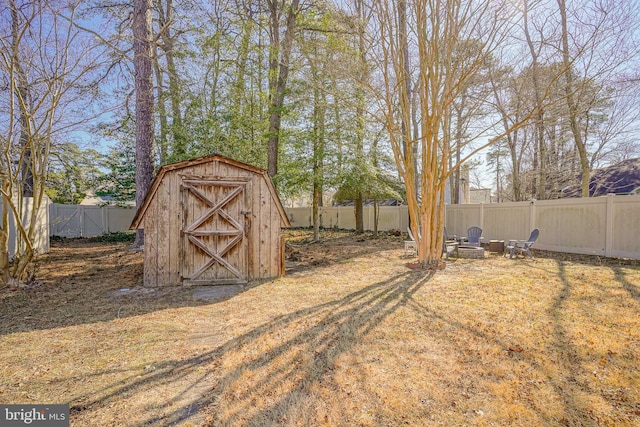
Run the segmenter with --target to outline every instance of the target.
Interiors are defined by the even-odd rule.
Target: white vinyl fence
[[[354,207],[320,207],[320,219],[321,227],[327,228],[344,229],[348,230],[356,228],[355,223],[355,214]],[[379,210],[378,231],[398,230],[406,231],[409,225],[408,210],[407,206],[380,206]],[[292,226],[293,227],[310,227],[313,225],[311,208],[305,207],[303,208],[284,208]],[[374,230],[374,210],[372,206],[365,206],[363,213],[363,225],[365,230]]]
[[[540,228],[540,236],[534,248],[561,252],[640,259],[640,196],[619,196],[609,195],[604,197],[525,202],[481,204],[446,205],[445,221],[448,233],[464,236],[468,227],[477,226],[483,228],[483,241],[497,240],[526,239],[533,228]],[[85,237],[128,230],[136,209],[129,208],[58,205],[53,204],[50,210],[51,235],[70,237]],[[325,228],[355,229],[354,207],[324,207],[320,208],[321,226]],[[378,231],[399,230],[405,232],[409,223],[407,206],[384,206],[379,208]],[[312,227],[312,208],[285,208],[292,227]],[[364,211],[364,228],[373,231],[374,223],[373,207],[365,206]]]
[[[59,204],[52,204],[50,208],[50,233],[52,236],[69,237],[91,237],[118,232],[123,232],[128,230],[136,211],[134,208],[124,208],[108,206],[69,205]]]
[[[36,217],[36,228],[32,244],[36,253],[45,253],[49,252],[49,213],[50,201],[46,196],[41,204],[40,209]],[[24,241],[19,235],[14,215],[9,211],[9,230],[8,258],[11,259],[15,256],[16,250],[20,245],[24,245]],[[24,198],[21,215],[24,226],[28,228],[30,223],[29,219],[33,208],[33,198]],[[0,200],[0,211],[2,208],[2,200]]]
[[[621,196],[609,195],[604,197],[492,204],[456,205],[447,206],[445,223],[449,234],[465,235],[467,227],[476,225],[482,228],[484,241],[495,240],[526,239],[534,228],[540,228],[540,236],[534,248],[561,252],[597,255],[601,256],[640,259],[640,195],[629,195]]]
[[[464,236],[470,226],[480,226],[483,230],[483,241],[497,240],[526,239],[534,228],[540,228],[540,236],[534,248],[552,251],[636,259],[640,259],[640,195],[622,196],[609,195],[605,197],[567,199],[544,201],[480,204],[446,205],[445,221],[448,234]],[[330,207],[320,209],[321,225],[326,228],[355,229],[354,207]],[[408,211],[406,206],[380,207],[379,230],[397,229],[405,232],[408,226]],[[310,227],[312,223],[312,208],[289,208],[285,209],[293,227]],[[373,230],[373,207],[364,207],[364,227],[368,230]]]

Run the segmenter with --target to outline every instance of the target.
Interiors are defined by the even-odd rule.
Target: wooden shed
[[[142,205],[137,212],[131,225],[132,229],[144,229],[144,285],[152,287],[185,284],[223,284],[244,283],[249,280],[276,277],[284,274],[284,243],[280,231],[290,224],[271,180],[266,171],[219,155],[214,155],[163,166],[159,171]]]

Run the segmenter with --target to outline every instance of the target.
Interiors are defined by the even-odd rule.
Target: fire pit
[[[458,249],[458,258],[484,259],[484,248],[480,247],[466,246],[460,246]]]

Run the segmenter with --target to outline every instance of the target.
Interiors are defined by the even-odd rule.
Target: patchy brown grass
[[[484,260],[454,260],[436,274],[406,269],[401,237],[325,233],[323,243],[310,243],[308,232],[289,232],[288,276],[213,295],[196,288],[141,289],[141,253],[129,253],[127,243],[99,243],[83,240],[56,242],[50,254],[40,257],[38,274],[43,284],[33,289],[0,292],[0,403],[71,403],[72,426],[213,425],[505,425],[640,426],[640,263],[537,252],[536,260],[511,260],[492,253]]]

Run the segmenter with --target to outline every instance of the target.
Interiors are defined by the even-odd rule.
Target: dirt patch
[[[197,287],[193,289],[193,295],[194,299],[199,300],[210,301],[219,300],[224,298],[228,298],[239,293],[244,289],[244,285],[220,285],[216,286],[207,286]]]

